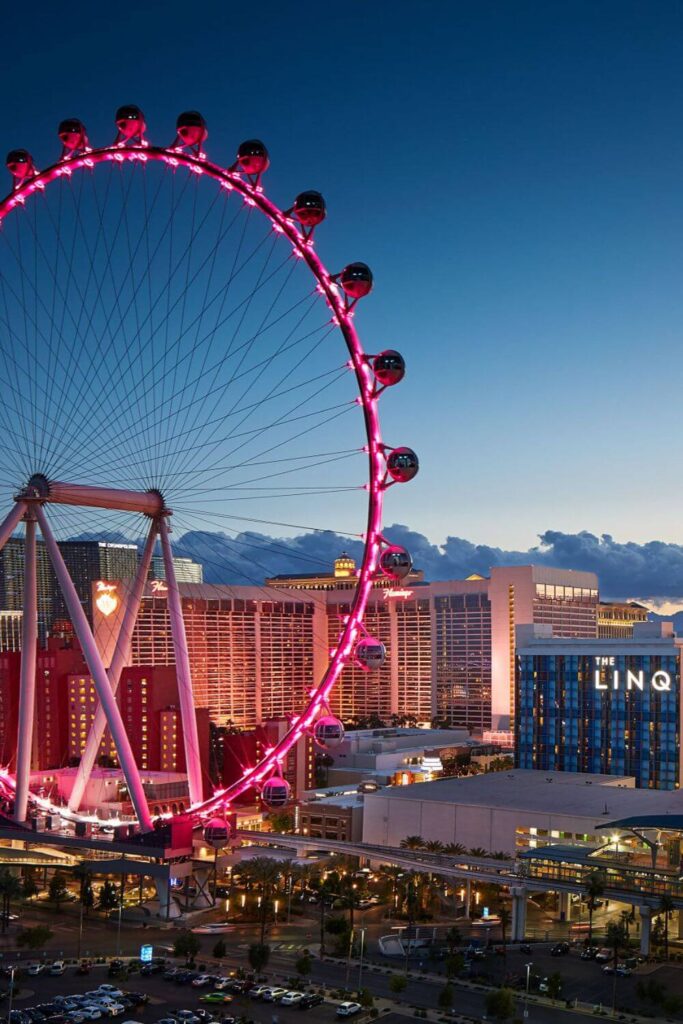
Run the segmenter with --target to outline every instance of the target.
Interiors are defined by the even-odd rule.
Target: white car
[[[122,990],[113,985],[109,984],[103,984],[98,987],[97,992],[115,998],[124,996]]]
[[[281,1005],[286,1006],[291,1006],[298,1005],[303,998],[304,993],[294,990],[285,993],[280,1000]]]
[[[36,976],[41,974],[45,969],[45,965],[42,963],[35,963],[28,966],[27,974],[31,976]]]
[[[286,994],[288,990],[282,987],[272,986],[266,988],[261,997],[266,1002],[277,1002]]]
[[[196,934],[220,934],[232,931],[234,926],[225,922],[211,922],[205,924],[199,925],[192,928],[191,931]]]
[[[230,986],[235,979],[233,978],[220,977],[214,981],[214,989],[217,991],[223,991]]]
[[[115,1017],[120,1015],[124,1013],[126,1008],[121,1004],[114,1001],[109,1001],[105,1006],[105,1012],[110,1016]]]
[[[87,1004],[82,1006],[79,1011],[84,1017],[85,1020],[92,1021],[101,1019],[102,1015],[102,1010],[96,1006]]]
[[[54,962],[50,967],[49,971],[50,975],[55,976],[63,975],[66,969],[64,961],[60,960]]]
[[[198,988],[207,986],[213,982],[213,976],[207,974],[203,974],[192,980],[191,985]]]
[[[361,1003],[345,1001],[338,1006],[336,1012],[337,1016],[342,1017],[348,1017],[358,1014],[362,1009]]]
[[[175,1012],[175,1017],[177,1021],[181,1022],[181,1024],[200,1024],[200,1019],[190,1010],[185,1009],[183,1010],[179,1010]]]
[[[269,986],[265,985],[258,985],[249,990],[249,995],[250,999],[258,999],[263,997],[266,992],[270,991]]]

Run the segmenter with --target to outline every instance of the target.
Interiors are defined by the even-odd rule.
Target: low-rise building
[[[640,815],[674,816],[680,822],[681,797],[678,793],[637,790],[634,778],[613,776],[514,769],[462,778],[450,778],[408,787],[392,787],[365,795],[363,842],[398,847],[402,839],[414,835],[429,840],[462,844],[467,850],[476,849],[513,855],[522,850],[550,844],[581,844],[596,846],[621,840],[602,828],[611,822]]]

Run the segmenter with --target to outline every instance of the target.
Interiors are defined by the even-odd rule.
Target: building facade
[[[600,602],[598,606],[597,619],[597,635],[599,639],[627,639],[632,637],[635,623],[648,621],[648,609],[635,602]]]
[[[174,570],[177,582],[203,583],[203,566],[188,557],[174,556],[173,560]],[[155,555],[152,559],[149,574],[149,579],[162,580],[166,579],[165,565],[163,556]]]
[[[632,640],[555,640],[537,630],[521,628],[518,632],[517,666],[516,763],[519,768],[634,776],[637,787],[668,790],[679,788],[681,777],[681,708],[680,704],[681,652],[683,645],[664,624],[636,623]]]
[[[515,717],[515,632],[517,625],[547,625],[555,637],[597,638],[598,579],[594,573],[551,568],[535,565],[492,568],[489,589],[492,619],[492,730],[513,730]]]

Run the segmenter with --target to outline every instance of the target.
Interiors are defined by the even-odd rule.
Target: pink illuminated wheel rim
[[[106,168],[119,168],[145,183],[151,167],[162,166],[171,176],[173,196],[185,188],[197,196],[200,187],[187,186],[188,181],[213,183],[215,196],[239,197],[246,218],[254,211],[266,219],[274,246],[288,245],[294,260],[307,269],[315,283],[315,288],[329,312],[329,323],[344,339],[348,369],[352,370],[356,385],[355,403],[360,407],[364,438],[363,450],[367,456],[367,513],[363,537],[364,546],[350,612],[341,628],[341,635],[324,674],[315,684],[303,709],[292,708],[292,726],[281,741],[257,764],[246,769],[241,779],[193,807],[194,812],[209,815],[217,808],[227,809],[233,800],[248,790],[261,789],[271,781],[277,787],[284,758],[303,733],[313,733],[317,721],[329,714],[330,695],[344,667],[353,657],[356,644],[365,638],[362,622],[369,595],[378,572],[382,553],[391,549],[381,532],[383,498],[387,487],[411,478],[417,471],[417,459],[410,449],[399,449],[389,473],[390,450],[382,441],[378,409],[381,392],[402,380],[405,368],[400,354],[390,349],[371,355],[365,353],[354,323],[355,306],[369,294],[373,284],[371,271],[364,263],[350,263],[336,275],[329,272],[318,255],[314,243],[314,233],[325,218],[325,205],[320,193],[309,191],[300,194],[290,209],[282,210],[264,194],[261,179],[269,164],[268,152],[258,140],[250,140],[239,147],[236,161],[228,167],[222,167],[208,159],[201,148],[206,140],[206,126],[198,112],[189,112],[178,118],[177,135],[173,146],[155,146],[146,142],[144,117],[137,107],[125,107],[117,113],[117,138],[114,144],[96,149],[89,145],[84,126],[75,119],[61,122],[58,135],[63,145],[62,159],[40,171],[26,150],[14,150],[8,155],[7,165],[14,180],[14,189],[0,204],[0,231],[8,241],[8,248],[13,257],[25,260],[26,239],[35,238],[35,269],[23,272],[37,295],[25,304],[24,346],[27,356],[20,355],[13,381],[9,362],[5,359],[6,373],[13,392],[21,393],[27,382],[32,392],[33,419],[22,424],[24,437],[16,427],[12,436],[18,455],[23,457],[23,449],[34,458],[23,459],[21,471],[56,476],[50,460],[57,461],[57,452],[41,441],[40,428],[47,432],[56,431],[63,408],[41,409],[41,393],[50,399],[52,384],[48,373],[43,378],[37,368],[32,378],[30,359],[36,359],[40,332],[37,325],[47,322],[49,301],[40,297],[41,281],[48,280],[48,271],[38,270],[39,258],[49,262],[41,251],[40,234],[44,206],[52,190],[59,190],[59,202],[65,206],[71,201],[77,206],[92,180]],[[145,440],[153,441],[143,451],[132,447],[134,469],[130,472],[138,488],[146,484],[161,490],[167,503],[174,510],[179,507],[190,523],[195,510],[184,496],[189,487],[161,486],[151,473],[145,480],[140,466],[146,457],[151,468],[155,456],[159,463],[167,453],[163,450],[164,440],[158,441],[148,425]],[[63,306],[62,323],[73,321],[72,332],[82,330],[82,316],[86,303],[77,290],[70,292],[60,285],[59,268],[68,255],[67,246],[58,247],[58,268],[53,275],[52,302]],[[128,232],[129,269],[123,278],[134,294],[138,319],[137,296],[144,286],[150,289],[149,306],[153,313],[159,303],[153,301],[150,285],[135,282],[133,268],[138,249],[127,220],[120,236]],[[113,439],[109,464],[113,478],[112,486],[128,485],[127,468],[123,454],[117,454]],[[108,482],[107,467],[98,468],[89,454],[81,463],[88,483]],[[22,298],[24,283],[18,274],[13,279],[11,272],[3,277],[0,262],[0,274],[7,309],[7,295]],[[180,478],[185,469],[190,476],[194,472],[183,449],[181,456],[171,450],[169,457]],[[130,187],[127,179],[110,169],[111,191],[120,187],[123,207],[129,202],[125,189]],[[3,475],[8,494],[22,484],[14,467],[5,466]],[[105,274],[86,266],[85,280],[102,289],[107,287]],[[143,376],[168,375],[166,361],[150,370],[140,354],[139,368]],[[145,404],[137,395],[137,410],[133,409],[134,395],[127,407],[143,421],[151,416]],[[153,193],[144,191],[144,204],[138,200],[137,216],[147,215],[154,202]],[[177,414],[169,400],[154,397],[161,409],[160,420]],[[114,274],[116,264],[105,239],[103,265],[108,261]],[[3,772],[0,780],[9,793],[14,783],[9,772]],[[176,364],[174,371],[174,386],[181,386],[184,369]],[[81,223],[73,231],[73,249],[77,249],[79,232],[85,234],[87,229]],[[188,446],[200,436],[187,428],[182,443]],[[182,290],[181,274],[174,283],[170,274],[167,291]],[[20,228],[11,225],[21,217],[25,217],[29,225],[22,238]],[[103,220],[101,200],[96,200],[88,209]],[[106,446],[108,423],[98,419],[97,424]],[[89,310],[91,319],[105,321],[105,317],[93,305]],[[51,372],[67,372],[55,356]],[[188,256],[185,282],[191,279],[194,269]],[[10,326],[10,314],[6,312],[5,324],[9,333],[22,334]],[[251,376],[258,382],[262,372],[256,363]],[[126,440],[134,437],[126,419],[124,427]],[[14,408],[21,419],[22,403],[15,397]],[[65,519],[64,531],[78,525],[72,517],[70,521]],[[96,354],[106,360],[107,346],[103,344]],[[186,365],[196,372],[195,353]],[[43,799],[37,803],[46,809],[53,805]],[[200,320],[205,315],[202,307],[194,316]],[[35,435],[32,448],[29,426],[33,426]],[[260,279],[254,287],[254,294],[263,286]],[[73,466],[78,467],[78,459],[69,454]],[[41,463],[41,445],[48,453]],[[149,237],[137,244],[151,246]],[[176,417],[174,428],[185,427]],[[56,479],[69,478],[68,473],[61,473]],[[122,301],[116,296],[112,296],[111,303]],[[212,202],[220,207],[220,201],[215,197]],[[85,220],[78,208],[75,215]],[[200,404],[195,396],[192,405]],[[127,310],[120,318],[130,316]],[[36,351],[30,352],[32,341]],[[50,214],[54,225],[55,213]]]

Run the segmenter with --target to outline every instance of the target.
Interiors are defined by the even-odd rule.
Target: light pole
[[[525,964],[526,972],[525,996],[524,1009],[523,1014],[524,1018],[528,1018],[529,1014],[528,1007],[528,1003],[530,980],[530,972],[533,962]]]
[[[12,1018],[11,1018],[13,998],[14,994],[14,982],[16,966],[12,966],[10,969],[10,987],[9,994],[8,1013],[7,1018],[8,1024],[11,1024]]]
[[[360,997],[362,990],[363,954],[364,956],[364,944],[366,929],[363,925],[360,929],[361,938],[360,943],[359,974],[358,977],[358,992]]]

